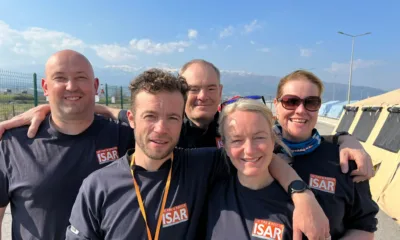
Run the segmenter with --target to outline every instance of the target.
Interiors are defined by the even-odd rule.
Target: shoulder
[[[125,155],[106,166],[97,170],[93,172],[87,177],[85,179],[82,185],[83,185],[87,188],[104,188],[108,186],[109,184],[107,183],[115,183],[115,176],[121,176],[121,173],[122,175],[125,169],[128,174],[129,172],[129,168],[128,161],[126,155]]]

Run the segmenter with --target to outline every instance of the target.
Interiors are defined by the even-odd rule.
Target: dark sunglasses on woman
[[[290,110],[295,110],[301,104],[303,104],[304,108],[309,111],[312,112],[318,111],[321,105],[321,98],[317,96],[310,96],[303,99],[297,96],[293,95],[285,95],[277,99],[282,105],[285,109]]]

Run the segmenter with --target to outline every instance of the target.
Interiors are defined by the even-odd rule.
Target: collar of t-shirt
[[[130,165],[132,156],[135,151],[135,149],[131,149],[125,154],[125,158],[128,163],[129,167]],[[168,169],[171,167],[171,163],[172,163],[171,159],[169,159],[163,163],[157,171],[161,170]],[[146,172],[148,171],[144,168],[135,164],[135,165],[131,167],[136,171]]]
[[[69,135],[58,131],[55,127],[51,120],[52,116],[51,114],[52,113],[48,114],[43,122],[43,127],[45,127],[50,135],[58,139],[74,138],[84,136],[86,137],[96,133],[101,129],[101,125],[99,121],[101,117],[99,116],[94,115],[94,119],[92,123],[86,130],[79,134],[75,135]]]
[[[219,112],[217,112],[214,116],[214,118],[212,122],[209,125],[207,129],[204,129],[200,128],[188,118],[186,114],[185,115],[184,119],[184,123],[186,134],[190,134],[200,135],[205,134],[209,132],[215,132],[216,137],[218,133],[218,124]]]
[[[237,174],[235,178],[235,183],[237,187],[239,194],[246,198],[250,198],[263,200],[263,201],[267,200],[274,201],[289,201],[290,199],[288,195],[286,194],[278,194],[276,193],[282,192],[286,193],[282,187],[280,186],[278,182],[274,180],[271,184],[263,188],[256,190],[251,189],[246,187],[241,184],[237,176]]]

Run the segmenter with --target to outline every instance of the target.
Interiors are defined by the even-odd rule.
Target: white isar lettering
[[[164,225],[172,223],[171,213],[166,213],[164,214],[163,223]]]
[[[267,226],[263,235],[263,236],[267,236],[271,238],[274,237],[272,235],[271,226]]]
[[[328,190],[332,192],[334,192],[334,183],[330,181],[328,183]]]
[[[324,180],[321,180],[320,184],[320,188],[326,190],[327,190],[327,188],[326,184]]]
[[[113,159],[118,159],[118,154],[117,150],[113,150]]]
[[[188,219],[187,213],[185,208],[181,209],[180,210],[181,219]]]

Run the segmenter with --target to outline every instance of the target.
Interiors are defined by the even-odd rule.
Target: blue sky
[[[68,48],[80,51],[86,55],[97,69],[113,71],[135,72],[150,67],[159,67],[177,69],[185,62],[194,58],[203,58],[212,62],[223,71],[244,71],[264,75],[282,76],[298,68],[311,69],[325,81],[347,83],[351,50],[351,38],[338,34],[337,30],[352,34],[372,32],[371,35],[356,38],[355,47],[353,79],[354,85],[370,86],[388,90],[399,88],[400,50],[399,13],[400,1],[252,1],[149,1],[63,1],[22,1],[0,0],[0,68],[8,70],[29,71],[43,71],[43,65],[47,58],[57,50]],[[113,79],[100,79],[108,83]]]

